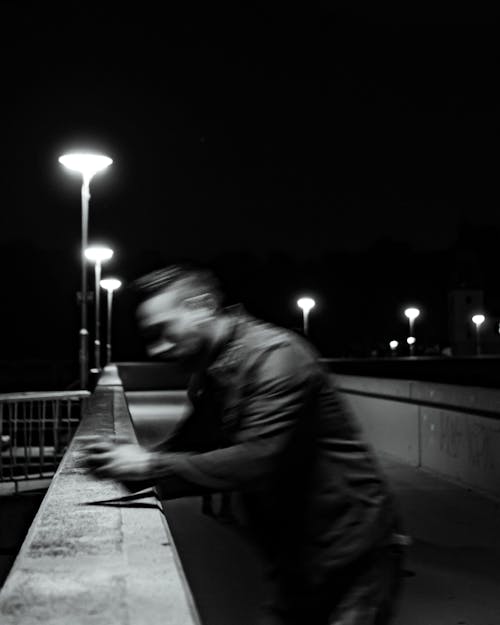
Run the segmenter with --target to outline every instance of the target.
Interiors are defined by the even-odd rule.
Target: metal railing
[[[16,490],[19,481],[44,478],[53,476],[81,418],[86,406],[86,399],[92,394],[87,391],[63,391],[59,392],[28,392],[0,394],[0,482],[14,482]]]

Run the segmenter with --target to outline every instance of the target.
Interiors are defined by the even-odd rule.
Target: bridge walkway
[[[407,532],[413,539],[413,544],[409,547],[403,588],[394,625],[500,625],[500,502],[386,456],[380,456],[381,462],[394,490]],[[169,523],[204,625],[253,625],[263,587],[262,568],[258,555],[242,531],[235,525],[221,523],[201,513],[200,499],[194,498],[166,503]]]

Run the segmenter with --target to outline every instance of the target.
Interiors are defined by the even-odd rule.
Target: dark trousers
[[[224,492],[220,494],[220,501],[219,508],[217,512],[213,509],[214,499],[215,495],[209,494],[202,496],[202,513],[212,516],[218,516],[224,519],[232,517],[233,513],[231,503],[231,492]]]
[[[402,575],[402,547],[395,545],[390,545],[375,549],[344,569],[335,571],[321,586],[315,588],[288,578],[286,573],[271,578],[271,595],[269,603],[264,607],[259,625],[387,625],[391,620],[400,590]]]

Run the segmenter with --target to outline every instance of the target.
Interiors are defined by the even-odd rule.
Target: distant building
[[[479,313],[484,314],[486,318],[479,331],[480,349],[482,354],[489,354],[500,353],[499,319],[489,316],[484,307],[484,292],[480,289],[459,288],[450,291],[448,295],[448,328],[450,347],[454,356],[476,355],[477,351],[477,336],[476,327],[472,320],[472,316]]]

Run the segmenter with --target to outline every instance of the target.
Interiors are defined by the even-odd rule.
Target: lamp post
[[[112,306],[113,294],[122,284],[120,280],[113,278],[108,278],[100,281],[100,286],[107,291],[107,332],[106,355],[106,364],[111,363],[112,349]]]
[[[303,331],[305,336],[307,337],[309,332],[309,313],[311,309],[315,306],[315,300],[309,297],[302,297],[297,300],[298,307],[302,309],[303,313]]]
[[[414,355],[414,348],[416,340],[413,334],[413,328],[415,319],[420,315],[420,309],[412,307],[405,309],[404,314],[408,318],[409,322],[409,335],[407,340],[410,350],[410,355]],[[411,341],[408,339],[413,339]]]
[[[101,267],[102,262],[109,260],[113,255],[113,251],[109,248],[97,246],[90,247],[85,250],[85,257],[89,260],[95,262],[95,336],[94,340],[95,360],[95,367],[97,371],[101,371],[100,344],[100,289]]]
[[[413,354],[413,350],[416,340],[414,336],[411,336],[407,337],[407,343],[409,346],[410,350],[410,354]]]
[[[391,350],[392,355],[394,356],[396,355],[396,351],[399,345],[398,341],[396,340],[392,340],[389,342],[389,346]]]
[[[107,156],[85,153],[73,153],[60,156],[58,160],[63,165],[70,170],[79,172],[82,176],[81,201],[82,238],[81,243],[81,319],[79,335],[80,342],[79,353],[80,383],[81,390],[87,388],[88,382],[88,341],[87,318],[87,282],[86,265],[84,257],[84,252],[87,247],[88,231],[88,217],[90,193],[89,188],[92,177],[98,172],[108,167],[113,161]]]
[[[476,314],[472,316],[472,321],[475,325],[476,327],[476,355],[480,355],[481,351],[480,342],[480,328],[482,324],[483,324],[485,320],[485,316],[482,314]]]

